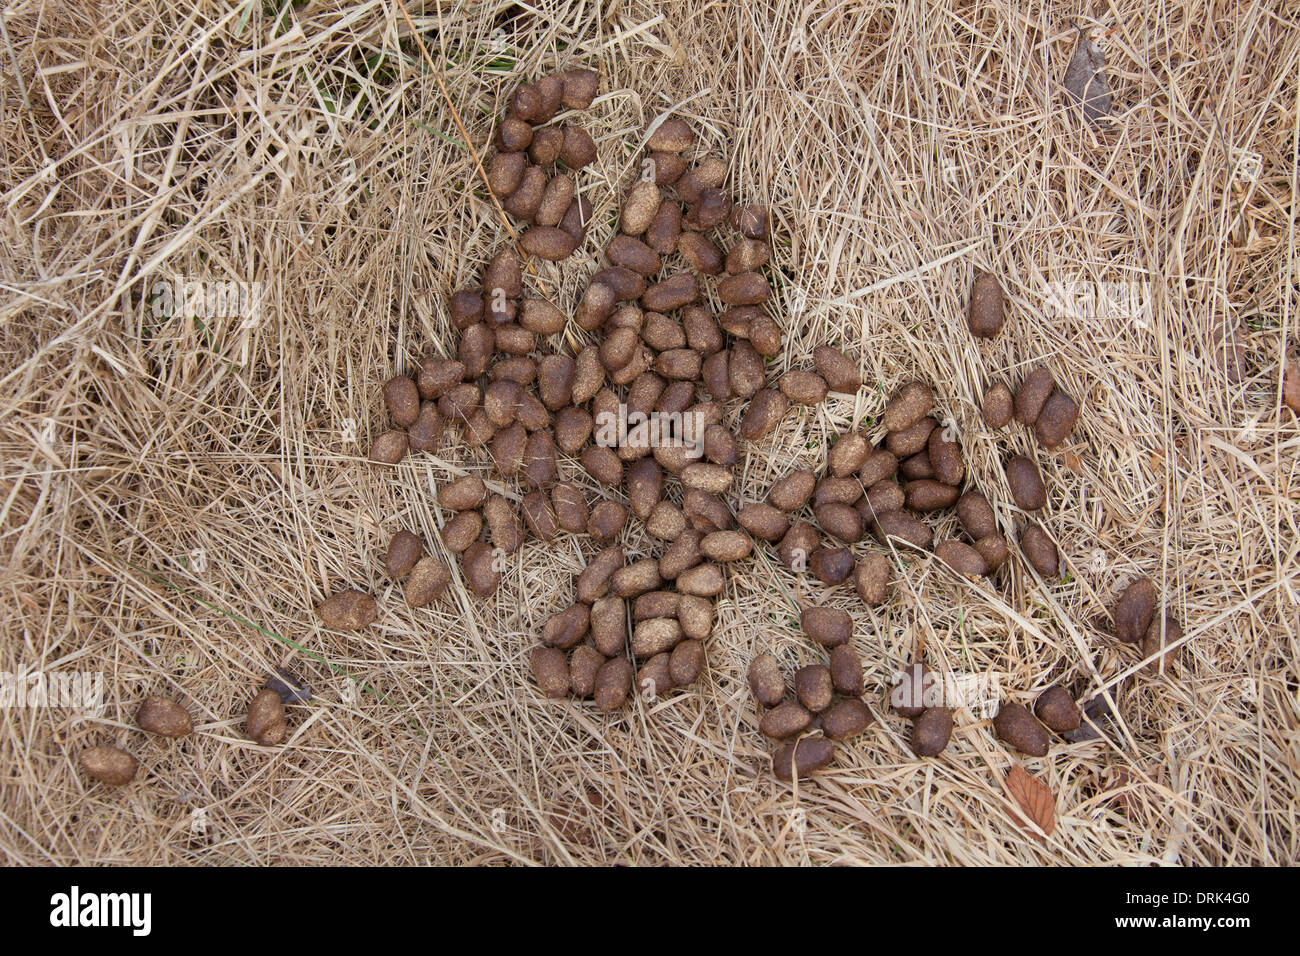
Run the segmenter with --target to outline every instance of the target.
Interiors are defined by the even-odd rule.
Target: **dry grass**
[[[645,4],[414,5],[413,11],[479,151],[516,81],[577,61],[600,65],[603,91],[586,119],[601,153],[579,184],[601,212],[584,255],[538,272],[566,307],[610,233],[606,214],[637,161],[640,136],[661,112],[677,108],[732,165],[733,191],[773,207],[785,365],[801,366],[823,340],[861,354],[868,389],[795,420],[749,457],[740,497],[754,499],[795,460],[820,465],[829,434],[879,415],[883,394],[913,375],[929,379],[962,432],[970,473],[1017,527],[998,461],[1008,448],[1033,448],[1022,429],[992,435],[976,412],[985,384],[1043,358],[1086,408],[1069,447],[1041,461],[1053,495],[1043,522],[1061,544],[1069,575],[1047,585],[1020,565],[990,586],[963,586],[927,559],[905,555],[896,599],[885,612],[865,610],[848,591],[827,596],[855,614],[858,647],[878,691],[920,637],[940,670],[991,671],[1020,700],[1061,679],[1085,691],[1134,671],[1140,661],[1094,621],[1133,574],[1150,573],[1189,634],[1175,674],[1128,682],[1108,737],[1024,762],[1057,793],[1058,830],[1039,844],[1009,823],[1001,777],[1013,758],[968,711],[942,759],[911,759],[904,722],[887,715],[799,791],[773,781],[742,674],[755,651],[770,647],[792,665],[815,655],[792,625],[792,597],[815,590],[763,557],[738,567],[721,604],[706,680],[690,692],[607,719],[585,706],[539,700],[523,664],[541,620],[567,599],[589,542],[525,547],[492,602],[478,603],[456,580],[450,603],[413,612],[380,570],[388,535],[405,526],[435,540],[434,483],[483,462],[460,447],[380,470],[360,457],[383,423],[380,383],[426,349],[451,349],[444,295],[475,275],[502,234],[445,105],[391,3],[165,3],[93,4],[16,0],[5,9],[0,315],[2,669],[104,670],[108,705],[97,719],[49,708],[5,712],[0,847],[7,863],[1101,863],[1282,864],[1297,858],[1299,429],[1277,402],[1278,354],[1297,339],[1298,23],[1285,0],[1082,3]],[[150,281],[168,273],[266,283],[263,322],[244,337],[234,323],[157,322],[144,307]],[[1074,41],[1066,14],[1106,31],[1118,119],[1103,136],[1077,128],[1058,86]],[[291,744],[265,751],[242,739],[242,708],[271,668],[288,659],[310,676],[318,697],[293,709]],[[1049,282],[1147,282],[1146,314],[1082,317],[1047,308]],[[990,348],[974,345],[960,319],[974,266],[996,269],[1011,299],[1008,330]],[[194,713],[199,732],[173,746],[132,730],[134,703],[147,691],[177,695]],[[381,619],[358,636],[322,631],[312,606],[348,584],[374,592]],[[74,765],[80,746],[122,741],[144,765],[126,790],[91,785]],[[292,641],[376,690],[352,701],[347,677],[286,647]],[[1243,149],[1263,159],[1258,181],[1233,180]],[[509,50],[488,48],[498,24]]]

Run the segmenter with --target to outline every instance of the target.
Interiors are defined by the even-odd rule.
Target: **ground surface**
[[[792,665],[815,657],[792,623],[795,596],[822,596],[766,557],[737,567],[719,609],[706,680],[691,691],[605,719],[588,707],[540,700],[523,666],[542,620],[567,602],[591,544],[528,545],[487,604],[454,583],[450,602],[413,612],[380,569],[384,545],[400,526],[435,540],[433,485],[478,464],[462,447],[381,470],[363,462],[368,439],[385,427],[379,385],[425,350],[449,348],[445,294],[474,278],[501,235],[460,137],[394,3],[323,4],[14,2],[5,9],[0,270],[1,670],[103,671],[106,707],[96,718],[54,708],[8,710],[0,734],[0,851],[8,863],[109,863],[1288,863],[1298,856],[1297,512],[1300,429],[1278,402],[1279,356],[1297,337],[1297,27],[1294,8],[1275,2],[766,4],[540,3],[535,14],[502,4],[411,6],[479,153],[516,82],[576,62],[602,70],[601,94],[587,116],[601,155],[580,181],[599,213],[584,255],[539,271],[567,308],[591,271],[649,122],[673,109],[730,163],[732,192],[774,210],[776,313],[788,339],[781,367],[806,367],[813,346],[830,341],[861,357],[867,389],[795,417],[750,454],[739,496],[751,501],[796,463],[821,465],[827,437],[852,424],[871,430],[888,392],[917,375],[935,384],[941,412],[959,427],[970,476],[996,500],[1007,529],[1018,527],[999,461],[1034,444],[1023,428],[992,434],[977,416],[984,386],[1042,359],[1085,408],[1069,445],[1040,459],[1052,493],[1043,523],[1061,545],[1068,574],[1045,584],[1019,563],[986,585],[964,586],[924,557],[908,557],[889,608],[866,610],[847,589],[826,598],[852,611],[875,702],[919,638],[944,672],[989,673],[1017,700],[1064,679],[1082,695],[1135,670],[1140,659],[1097,622],[1121,586],[1146,572],[1189,635],[1173,674],[1127,680],[1108,736],[1028,761],[1008,753],[979,717],[965,710],[942,758],[914,760],[903,720],[887,715],[798,792],[773,780],[743,673],[755,651],[770,648]],[[144,305],[150,281],[169,274],[264,283],[261,323],[155,321]],[[1075,41],[1071,17],[1105,37],[1117,119],[1102,133],[1080,130],[1060,84]],[[290,744],[267,751],[242,738],[243,707],[270,670],[288,660],[310,678],[316,699],[292,709]],[[1012,823],[1002,777],[1015,760],[1053,790],[1058,821],[1051,839],[1037,842]],[[977,347],[960,321],[974,267],[994,269],[1009,295],[1009,325],[992,346]],[[164,745],[131,728],[135,701],[152,691],[185,701],[199,732]],[[373,591],[382,615],[360,635],[323,631],[311,609],[343,585]],[[75,767],[77,750],[117,742],[140,757],[142,773],[121,791],[91,784]],[[1136,289],[1137,308],[1052,299],[1068,289]],[[350,694],[351,680],[294,650],[304,648],[384,696]],[[639,529],[625,543],[635,553],[651,546]]]

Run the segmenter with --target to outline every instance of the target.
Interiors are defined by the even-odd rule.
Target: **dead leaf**
[[[1085,718],[1075,730],[1065,732],[1060,735],[1070,743],[1080,743],[1098,739],[1102,736],[1099,728],[1109,725],[1114,715],[1105,694],[1108,689],[1117,699],[1123,685],[1110,685],[1082,703],[1081,708]],[[1104,618],[1096,624],[1100,630],[1111,630],[1111,622]]]
[[[1285,362],[1282,389],[1282,398],[1284,403],[1293,412],[1300,416],[1300,360],[1295,356],[1287,356]]]
[[[548,815],[548,821],[551,827],[558,832],[565,844],[571,846],[594,846],[595,842],[592,830],[585,824],[562,813],[556,812]]]
[[[264,689],[271,689],[277,693],[284,704],[310,701],[313,697],[311,688],[292,670],[285,666],[277,666],[277,675],[273,675],[264,685]]]
[[[1211,347],[1219,369],[1231,386],[1236,386],[1250,373],[1246,350],[1246,339],[1239,324],[1223,316],[1213,324]]]
[[[1081,462],[1077,454],[1071,451],[1067,451],[1062,458],[1066,467],[1077,474],[1082,474]]]
[[[1105,59],[1099,48],[1091,42],[1085,33],[1080,29],[1077,43],[1064,77],[1064,85],[1076,102],[1080,104],[1085,119],[1094,125],[1099,125],[1100,120],[1111,113],[1111,94],[1105,74]]]
[[[1143,783],[1141,777],[1133,771],[1121,766],[1116,766],[1109,769],[1102,788],[1102,794],[1107,795],[1107,802],[1113,805],[1125,816],[1140,822],[1143,818],[1141,801],[1135,792],[1135,788]]]
[[[1034,824],[1047,836],[1051,835],[1055,828],[1055,797],[1049,787],[1026,772],[1019,764],[1014,764],[1005,777],[1005,787],[1029,820]],[[1014,823],[1021,828],[1028,829],[1027,825],[1013,813],[1012,818]],[[1044,839],[1038,834],[1030,831],[1030,835],[1039,840]]]

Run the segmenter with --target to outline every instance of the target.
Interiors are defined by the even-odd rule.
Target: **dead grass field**
[[[436,541],[435,485],[485,461],[460,446],[382,469],[363,460],[369,439],[385,427],[380,384],[425,351],[453,349],[445,295],[474,278],[503,235],[446,105],[392,2],[11,2],[3,14],[0,294],[0,670],[104,671],[106,707],[97,718],[53,708],[6,710],[0,740],[0,850],[6,863],[1288,864],[1300,854],[1300,625],[1297,610],[1300,427],[1278,400],[1279,357],[1297,342],[1300,23],[1286,0],[1142,2],[661,3],[409,4],[479,154],[518,81],[579,62],[602,71],[601,93],[584,118],[601,155],[579,178],[598,215],[582,253],[538,271],[560,305],[570,309],[612,231],[609,215],[636,167],[646,126],[667,110],[689,118],[707,149],[729,158],[731,192],[774,211],[774,305],[788,343],[778,368],[803,367],[823,341],[860,355],[867,389],[795,416],[750,452],[737,497],[752,501],[796,463],[821,466],[828,437],[853,424],[872,431],[888,392],[913,376],[929,380],[960,431],[969,475],[1018,526],[999,461],[1010,450],[1036,452],[1023,427],[991,433],[977,414],[984,386],[1042,359],[1085,408],[1068,446],[1038,457],[1051,493],[1043,523],[1060,544],[1068,574],[1044,583],[1018,558],[988,584],[964,585],[927,557],[905,555],[891,605],[867,610],[846,587],[826,599],[851,611],[879,721],[798,791],[773,779],[743,672],[762,648],[793,665],[816,657],[795,625],[795,598],[819,592],[763,555],[735,567],[720,605],[705,678],[688,692],[604,718],[588,705],[541,700],[525,667],[542,620],[572,599],[571,577],[593,551],[587,538],[524,546],[491,602],[476,601],[455,578],[448,602],[413,612],[381,571],[384,547],[399,526]],[[921,639],[939,671],[992,672],[1015,700],[1065,680],[1082,695],[1137,671],[1141,660],[1098,622],[1120,587],[1149,573],[1188,636],[1174,673],[1125,681],[1106,737],[1025,761],[968,710],[940,759],[913,759],[906,722],[878,707],[889,677]],[[152,281],[169,274],[264,284],[261,323],[157,321],[146,306]],[[1103,133],[1081,129],[1059,84],[1076,38],[1070,18],[1105,37],[1116,118]],[[291,742],[266,750],[243,739],[242,712],[271,669],[288,660],[310,680],[317,697],[291,709]],[[1057,830],[1040,843],[1010,821],[1002,776],[1016,760],[1056,793]],[[993,345],[978,347],[961,321],[974,268],[996,270],[1009,297],[1009,324]],[[146,692],[176,696],[195,714],[196,734],[164,744],[133,728],[134,705]],[[324,631],[312,607],[345,585],[375,593],[381,618],[357,635]],[[1141,288],[1140,314],[1052,309],[1049,291],[1059,282]],[[112,791],[79,773],[75,753],[100,742],[125,745],[143,765],[132,785]],[[640,527],[626,533],[630,553],[651,553]]]

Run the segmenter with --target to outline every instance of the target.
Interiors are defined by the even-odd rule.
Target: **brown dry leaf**
[[[566,846],[595,846],[593,831],[587,825],[562,813],[556,812],[548,815],[548,821],[550,825],[561,837]]]
[[[1285,357],[1282,391],[1282,399],[1286,406],[1293,412],[1300,415],[1300,359],[1293,355]]]
[[[290,668],[282,665],[276,668],[277,673],[266,682],[263,689],[270,689],[276,691],[283,703],[288,704],[313,700],[312,689]]]
[[[1064,732],[1061,736],[1071,743],[1081,743],[1101,738],[1100,728],[1108,726],[1114,716],[1104,688],[1080,704],[1085,719],[1076,730]],[[1113,624],[1108,617],[1103,616],[1093,623],[1099,631],[1109,632],[1113,631]],[[1124,683],[1110,685],[1109,689],[1117,704],[1120,693],[1128,684]]]
[[[1045,784],[1028,774],[1020,765],[1016,764],[1008,772],[1005,779],[1005,787],[1026,815],[1045,835],[1050,836],[1055,830],[1055,796]],[[1025,823],[1013,813],[1012,817],[1017,826],[1028,829]],[[1030,832],[1037,839],[1043,839],[1036,833]]]
[[[1108,801],[1127,817],[1142,823],[1142,803],[1135,793],[1133,788],[1144,782],[1137,773],[1124,767],[1118,766],[1109,769],[1101,792],[1109,795]]]
[[[1095,126],[1111,113],[1111,95],[1105,72],[1105,60],[1101,50],[1080,30],[1075,50],[1066,71],[1063,82],[1072,97],[1080,106],[1086,120]]]
[[[1066,467],[1077,474],[1082,474],[1081,462],[1077,454],[1068,450],[1063,456],[1063,460]]]
[[[1246,352],[1248,341],[1240,325],[1225,316],[1217,320],[1213,326],[1211,344],[1218,366],[1230,386],[1236,386],[1248,375],[1250,370]]]

